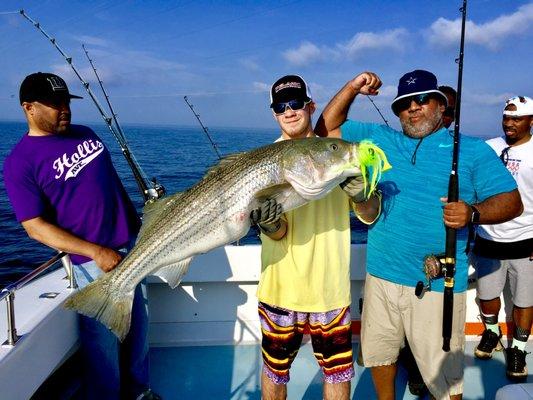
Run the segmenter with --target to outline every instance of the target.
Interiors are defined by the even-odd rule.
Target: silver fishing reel
[[[433,279],[437,279],[443,277],[443,270],[445,266],[445,254],[443,253],[438,255],[430,254],[424,258],[423,271],[426,277],[426,282],[418,281],[415,290],[415,295],[420,298],[422,297],[425,292],[431,290],[431,283]]]

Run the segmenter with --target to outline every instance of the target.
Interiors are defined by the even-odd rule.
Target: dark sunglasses
[[[501,153],[499,157],[501,161],[502,161],[505,166],[507,166],[509,158],[509,154],[510,146],[509,146],[505,148],[504,148]]]
[[[306,105],[310,103],[309,101],[299,100],[290,100],[292,101],[281,103],[274,103],[271,107],[276,115],[278,115],[283,114],[286,110],[287,107],[294,111],[303,109]]]
[[[424,94],[420,94],[403,98],[394,103],[394,109],[396,113],[402,112],[407,109],[411,106],[411,102],[413,101],[420,106],[427,105],[432,98],[435,98],[431,94],[427,93],[422,93]]]

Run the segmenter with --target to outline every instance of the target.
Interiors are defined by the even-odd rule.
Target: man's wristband
[[[268,225],[258,224],[259,227],[261,231],[268,234],[272,234],[278,231],[281,227],[281,220],[279,220],[273,225]]]
[[[352,201],[353,206],[353,210],[356,216],[360,221],[366,225],[370,225],[374,223],[379,217],[381,213],[382,204],[382,193],[380,189],[376,189],[367,200],[370,200],[371,196],[377,198],[377,212],[374,207],[374,206],[370,204],[370,209],[366,203],[360,210],[359,204],[360,206],[364,202],[358,203]],[[372,214],[377,213],[374,215]]]
[[[480,218],[480,213],[478,209],[473,205],[470,205],[472,212],[471,216],[470,221],[472,224],[479,224]]]

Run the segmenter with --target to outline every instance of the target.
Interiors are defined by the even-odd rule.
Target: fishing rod
[[[151,202],[163,196],[165,192],[164,188],[156,182],[155,178],[150,181],[129,149],[126,139],[116,117],[116,115],[111,106],[107,94],[103,88],[103,84],[98,76],[98,80],[108,102],[113,118],[109,117],[103,109],[98,100],[87,83],[72,62],[72,58],[65,53],[57,43],[56,39],[52,37],[44,31],[40,24],[32,19],[22,8],[19,13],[44,35],[64,58],[82,84],[92,100],[110,131],[118,143],[123,154],[129,166],[132,171],[137,184],[145,202]],[[90,61],[96,75],[96,70],[91,60]],[[111,123],[114,119],[117,128]]]
[[[442,349],[447,353],[450,349],[450,342],[452,329],[453,311],[453,294],[455,281],[456,263],[457,232],[456,229],[446,226],[446,237],[445,262],[443,267],[444,283],[443,310],[443,321],[442,332],[443,344]],[[458,167],[459,145],[460,111],[461,98],[465,34],[467,0],[463,0],[463,4],[460,10],[462,17],[460,48],[459,56],[457,60],[458,68],[457,98],[455,108],[455,120],[453,142],[453,148],[452,165],[449,179],[448,192],[448,203],[453,202],[457,202],[459,198],[459,186]]]
[[[390,127],[389,123],[388,122],[385,118],[381,111],[380,110],[372,99],[371,96],[367,95],[366,96],[368,99],[372,104],[383,120],[388,127]]]
[[[93,61],[90,57],[88,52],[84,44],[81,45],[94,73],[103,94],[116,127],[117,135],[120,139],[122,144],[121,148],[127,160],[131,158],[136,168],[132,168],[132,171],[143,193],[147,194],[144,199],[146,201],[158,199],[163,196],[166,192],[165,188],[157,182],[155,177],[150,180],[151,185],[150,189],[146,183],[148,181],[139,164],[136,160],[134,156],[129,150],[125,135],[118,120],[117,113],[115,112],[110,100],[109,96],[98,73]],[[144,183],[143,187],[140,185]]]
[[[189,103],[188,98],[187,96],[184,96],[184,100],[187,104],[195,116],[206,135],[210,142],[219,159],[223,159],[219,151],[217,146],[211,137],[207,127],[204,126],[200,118],[200,115],[196,113],[191,103]]]
[[[218,147],[211,137],[207,127],[203,124],[200,118],[200,115],[196,113],[191,103],[189,103],[188,98],[187,96],[184,96],[184,100],[191,110],[192,112],[195,116],[206,135],[212,147],[217,155],[219,160],[223,158],[218,149]],[[234,243],[236,243],[238,247],[240,244],[240,240],[238,240]]]

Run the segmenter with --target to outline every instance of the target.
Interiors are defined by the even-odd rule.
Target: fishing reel
[[[153,177],[151,181],[151,187],[146,190],[146,193],[148,197],[147,203],[150,202],[150,203],[158,199],[163,197],[166,193],[166,190],[164,186],[158,183],[155,177]]]
[[[422,297],[425,292],[431,290],[431,282],[435,279],[444,277],[445,260],[445,253],[436,255],[430,254],[424,258],[423,271],[426,277],[426,282],[418,281],[415,288],[415,295],[420,298]]]

